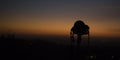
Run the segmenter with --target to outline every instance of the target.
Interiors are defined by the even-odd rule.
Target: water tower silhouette
[[[82,41],[81,37],[82,39],[82,35],[88,35],[88,39],[87,43],[88,45],[87,46],[88,48],[86,52],[88,52],[89,55],[89,26],[84,23],[83,21],[79,20],[77,20],[74,24],[70,31],[70,35],[71,45],[71,56],[79,56],[79,52],[81,52],[83,51],[78,49],[82,49],[80,47],[81,39]],[[77,35],[77,45],[75,49],[74,48],[74,44],[76,43],[75,40],[75,35]]]
[[[88,35],[88,46],[89,44],[89,26],[84,23],[83,21],[79,20],[77,20],[74,24],[72,28],[71,29],[70,34],[70,38],[72,43],[75,43],[74,35],[77,35],[77,46],[79,46],[81,42],[82,38],[81,40],[82,35]]]

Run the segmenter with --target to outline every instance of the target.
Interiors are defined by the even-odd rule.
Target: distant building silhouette
[[[0,34],[0,39],[9,40],[14,40],[15,38],[15,33],[3,33],[5,34]]]
[[[5,38],[4,34],[0,34],[0,39],[4,39]]]

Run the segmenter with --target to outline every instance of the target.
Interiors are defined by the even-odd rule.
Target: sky
[[[49,35],[66,35],[68,36],[70,32],[70,30],[73,25],[75,21],[80,20],[84,21],[88,26],[89,24],[90,30],[90,34],[93,36],[97,36],[116,37],[120,37],[120,17],[120,0],[1,0],[0,3],[0,33],[7,33],[12,32],[24,34],[32,34]]]

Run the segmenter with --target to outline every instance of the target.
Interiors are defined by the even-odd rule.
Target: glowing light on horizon
[[[46,20],[48,21],[41,20],[43,21],[39,20],[41,21],[35,21],[37,22],[33,21],[29,22],[31,21],[26,22],[28,21],[24,22],[24,21],[20,23],[19,21],[15,23],[13,22],[7,24],[3,24],[2,27],[4,26],[7,28],[3,28],[2,32],[3,30],[5,33],[8,29],[8,32],[11,32],[9,31],[14,32],[27,34],[34,34],[49,35],[69,35],[71,27],[72,27],[75,21],[68,21],[70,20],[63,21],[59,20],[55,21],[57,20],[50,21]],[[109,28],[109,27],[113,25],[113,24],[109,26],[106,24],[101,24],[102,22],[97,23],[93,21],[88,21],[88,19],[86,23],[86,20],[83,21],[90,26],[90,34],[93,36],[119,36],[120,34],[120,33],[114,33],[112,30],[110,33]]]

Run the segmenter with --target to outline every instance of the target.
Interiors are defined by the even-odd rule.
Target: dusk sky
[[[115,36],[120,37],[120,0],[1,0],[0,3],[0,32],[3,33],[8,32],[12,32],[28,34],[33,34],[50,35],[69,35],[70,30],[73,25],[75,21],[79,20],[79,19],[83,21],[88,25],[90,26],[90,32],[92,36]]]

